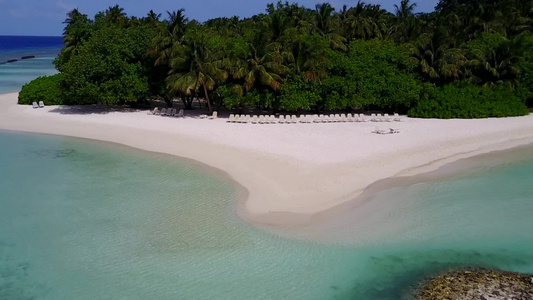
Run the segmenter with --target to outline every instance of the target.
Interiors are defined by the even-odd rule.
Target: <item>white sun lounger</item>
[[[157,115],[157,114],[159,111],[158,107],[156,107],[152,110],[148,111],[148,115]]]
[[[176,112],[176,109],[174,108],[170,109],[168,109],[167,112],[167,116],[173,116],[171,117],[175,116]]]
[[[397,114],[399,113],[394,113],[394,121],[401,122],[401,119],[399,115]]]
[[[180,109],[178,113],[173,116],[177,117],[184,117],[184,110],[182,109]]]
[[[213,111],[212,115],[208,117],[210,118],[208,119],[217,119],[218,115],[217,111]]]
[[[229,117],[228,121],[226,122],[231,122],[231,123],[235,122],[235,115],[234,114],[230,114]]]
[[[39,101],[38,106],[39,104],[40,109],[41,108],[45,107],[45,105],[43,101]]]
[[[162,108],[160,114],[158,115],[165,116],[166,116],[167,112],[167,109],[166,108]]]
[[[364,114],[359,114],[360,123],[361,122],[366,122],[366,119]]]
[[[32,105],[34,109],[37,108],[39,108],[39,104],[38,106],[37,102],[33,102]]]
[[[257,115],[253,115],[251,121],[252,124],[257,124],[258,122],[258,117]]]
[[[384,114],[384,116],[382,120],[386,122],[391,122],[391,119],[388,114]]]

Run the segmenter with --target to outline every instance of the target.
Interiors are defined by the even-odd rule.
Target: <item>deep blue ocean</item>
[[[12,36],[0,36],[0,93],[18,92],[24,84],[40,76],[54,74],[56,71],[53,65],[53,61],[62,47],[62,37],[54,37]],[[35,58],[22,60],[23,56],[35,56]],[[14,62],[6,63],[9,60],[18,60]]]

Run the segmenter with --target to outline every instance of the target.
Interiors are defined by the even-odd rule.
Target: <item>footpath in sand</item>
[[[17,93],[0,95],[0,129],[60,135],[92,139],[122,144],[136,148],[190,158],[225,172],[246,189],[248,193],[240,208],[240,213],[247,219],[261,223],[282,224],[301,222],[309,216],[354,199],[370,184],[392,177],[414,175],[434,170],[446,164],[459,159],[533,143],[533,115],[513,118],[462,120],[415,119],[403,117],[401,122],[374,122],[291,124],[241,124],[227,123],[226,117],[212,120],[193,117],[177,118],[147,115],[147,111],[123,110],[100,110],[92,106],[78,106],[74,107],[56,106],[34,109],[30,106],[17,105]],[[372,133],[378,127],[385,130],[397,128],[401,133],[381,135]]]

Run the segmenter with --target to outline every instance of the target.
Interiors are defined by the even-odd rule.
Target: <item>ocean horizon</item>
[[[40,76],[51,75],[57,73],[53,65],[53,61],[63,47],[62,42],[62,37],[24,36],[10,36],[0,35],[0,94],[19,92],[23,85]],[[35,58],[27,59],[21,59],[28,56],[35,56]],[[16,61],[8,63],[11,59]]]
[[[264,231],[238,217],[236,183],[201,165],[178,157],[149,152],[114,144],[68,137],[0,131],[0,295],[0,299],[356,299],[395,300],[405,296],[420,280],[440,272],[460,267],[486,267],[533,274],[533,237],[528,229],[533,227],[533,208],[529,188],[533,183],[533,144],[524,149],[530,156],[508,151],[509,160],[493,163],[502,153],[490,154],[477,162],[481,167],[469,173],[460,172],[439,180],[429,180],[422,174],[408,184],[382,189],[356,209],[333,216],[319,227],[283,228]],[[61,48],[42,47],[34,52],[43,51],[47,56],[0,66],[0,93],[19,91],[21,86],[36,77],[54,73],[53,53]],[[335,239],[311,238],[303,232],[316,230],[341,237]]]

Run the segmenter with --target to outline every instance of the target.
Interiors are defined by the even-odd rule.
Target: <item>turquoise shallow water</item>
[[[533,273],[532,198],[528,189],[533,183],[533,159],[487,169],[480,173],[385,190],[356,210],[341,217],[350,221],[333,222],[328,231],[345,236],[345,242],[334,243],[289,239],[257,229],[241,221],[236,214],[236,193],[233,183],[196,164],[177,158],[139,151],[119,146],[69,138],[0,132],[0,299],[397,299],[420,278],[451,267],[468,266],[498,267],[508,270]],[[389,205],[375,209],[385,200]]]
[[[9,59],[19,59],[23,56],[30,55],[36,56],[36,58],[18,61],[13,63],[4,64],[0,64],[0,94],[16,92],[19,92],[23,85],[40,76],[57,74],[52,62],[60,51],[60,48],[27,48],[25,49],[17,49],[0,51],[0,62],[4,62]]]

